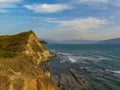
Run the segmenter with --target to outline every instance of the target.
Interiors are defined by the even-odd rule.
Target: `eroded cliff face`
[[[59,90],[59,89],[54,83],[51,79],[50,75],[49,62],[49,57],[53,56],[52,55],[39,41],[34,32],[30,31],[28,32],[26,32],[11,36],[4,36],[0,37],[0,42],[2,42],[2,44],[0,44],[0,90]],[[13,39],[18,41],[13,42],[12,43]],[[11,54],[15,54],[14,56],[12,55]],[[8,50],[10,52],[8,53]],[[24,38],[25,36],[25,40]],[[5,42],[4,44],[4,40]],[[13,45],[15,46],[12,46]],[[19,46],[16,46],[17,45]]]
[[[28,44],[27,42],[25,51],[22,52],[24,53],[28,56],[29,56],[33,57],[33,62],[37,64],[41,63],[40,62],[48,60],[49,57],[51,57],[51,55],[49,51],[45,49],[41,43],[40,43],[35,34],[31,31],[31,33],[28,38]]]

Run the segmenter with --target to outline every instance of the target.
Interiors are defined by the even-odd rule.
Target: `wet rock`
[[[54,82],[55,82],[58,87],[62,90],[83,90],[79,88],[81,88],[79,84],[77,83],[73,77],[65,74],[59,74],[61,75],[57,75],[52,77]]]
[[[77,71],[72,68],[69,68],[69,70],[73,76],[80,85],[82,85],[86,84],[84,78],[76,72]]]
[[[82,75],[78,74],[77,71],[72,68],[68,68],[68,69],[71,74],[72,75],[62,74],[61,74],[53,76],[52,77],[53,80],[56,84],[61,90],[92,90],[91,87],[90,87],[88,82],[86,82],[88,81],[84,79]]]

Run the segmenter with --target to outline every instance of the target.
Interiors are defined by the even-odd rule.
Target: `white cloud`
[[[17,6],[15,5],[21,1],[23,0],[0,0],[0,13],[4,13],[9,12],[5,9],[8,8],[13,8]]]
[[[112,5],[113,6],[120,7],[120,0],[73,0],[74,3],[78,4],[82,3],[90,5],[90,4],[94,5],[93,4],[95,5],[100,4]]]
[[[94,4],[92,5],[100,4],[109,3],[110,0],[72,0],[71,4],[88,4],[86,5]]]
[[[0,8],[0,13],[5,13],[9,11],[2,9],[1,10]]]
[[[30,10],[32,10],[37,13],[53,13],[61,11],[68,9],[70,9],[72,8],[67,5],[61,4],[34,4],[32,5],[25,5],[24,7]]]
[[[81,18],[70,20],[65,20],[53,21],[51,22],[57,23],[62,27],[63,27],[67,28],[65,27],[70,28],[74,30],[79,29],[77,30],[81,29],[85,30],[83,29],[90,29],[97,28],[101,25],[103,25],[107,23],[107,21],[105,20],[100,19],[91,17],[86,17],[88,18],[82,18],[81,20]]]
[[[117,7],[120,7],[120,0],[111,0],[110,4]]]
[[[79,2],[99,2],[104,3],[110,1],[108,0],[79,0]]]
[[[20,1],[21,0],[0,0],[0,3],[16,3]]]
[[[47,17],[49,18],[41,17],[31,17],[29,18],[40,20],[40,22],[49,23],[49,24],[53,23],[60,28],[64,28],[68,30],[71,29],[75,30],[78,29],[76,30],[84,29],[82,30],[89,29],[94,29],[92,28],[96,29],[100,27],[101,25],[108,24],[108,22],[106,20],[93,17],[80,18],[70,19],[64,19],[66,18],[62,19],[52,18]]]
[[[50,18],[46,18],[46,19],[44,17],[44,22],[46,21],[46,23],[48,23],[54,26],[55,27],[50,26],[52,27],[48,28],[52,30],[45,32],[44,33],[42,37],[45,38],[44,36],[48,36],[46,37],[50,39],[63,40],[79,39],[95,39],[95,37],[92,37],[96,35],[97,38],[97,36],[102,29],[103,26],[101,25],[105,25],[109,23],[105,20],[97,18],[92,17],[88,17],[86,18],[79,18],[68,20],[60,20],[52,18],[48,19]],[[46,28],[49,29],[45,26],[44,29]],[[57,38],[54,38],[55,37]]]
[[[22,0],[0,0],[0,8],[11,8],[15,7],[17,3],[21,1]]]
[[[17,6],[14,4],[5,4],[7,3],[3,4],[0,3],[0,8],[13,8]]]

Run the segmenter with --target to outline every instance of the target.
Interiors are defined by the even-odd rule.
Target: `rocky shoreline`
[[[87,82],[86,84],[84,78],[82,78],[79,74],[71,72],[71,73],[75,75],[71,76],[70,76],[66,74],[55,75],[55,77],[53,74],[52,78],[53,80],[60,89],[61,90],[92,90],[87,87]]]
[[[92,90],[90,89],[89,88],[87,85],[88,84],[84,77],[82,75],[78,74],[76,70],[72,68],[69,67],[68,70],[71,74],[71,75],[60,73],[62,74],[56,75],[52,75],[52,79],[60,89],[61,90]]]
[[[90,86],[89,85],[88,79],[82,74],[78,73],[76,69],[72,68],[71,65],[61,63],[58,61],[56,60],[60,57],[55,57],[51,59],[51,66],[52,64],[51,69],[52,70],[51,75],[52,79],[60,89],[61,90],[92,90]],[[57,71],[54,70],[56,69]]]

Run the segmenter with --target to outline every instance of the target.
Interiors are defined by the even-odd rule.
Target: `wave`
[[[116,71],[107,69],[105,71],[109,72],[114,73],[120,74],[120,71]]]
[[[69,60],[74,63],[78,62],[78,60],[76,60],[80,58],[78,57],[72,56],[68,56]]]
[[[69,53],[61,52],[56,52],[57,56],[61,59],[60,62],[62,63],[66,62],[70,62],[75,63],[79,61],[80,57],[75,56]]]
[[[60,60],[61,63],[66,62],[70,62],[75,63],[79,61],[78,59],[80,58],[72,55],[66,55],[68,56],[63,56],[61,62]]]
[[[66,56],[73,55],[68,53],[62,52],[57,52],[57,55],[64,55]]]
[[[54,50],[51,50],[55,52],[60,59],[61,64],[62,63],[67,62],[77,63],[82,61],[82,63],[87,61],[86,60],[96,61],[105,60],[107,59],[108,61],[108,58],[101,56],[95,56],[97,57],[91,56],[80,56],[82,55],[76,56],[75,55],[68,53],[62,52],[58,52]]]

